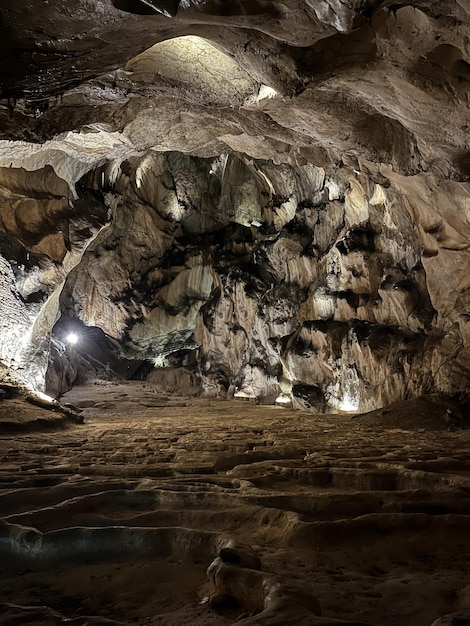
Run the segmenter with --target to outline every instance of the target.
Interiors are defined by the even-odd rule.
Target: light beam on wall
[[[345,396],[339,401],[338,406],[339,410],[346,412],[357,412],[359,405],[359,399],[351,396],[349,394],[345,394]]]
[[[51,396],[42,392],[38,391],[35,391],[35,396],[40,399],[46,402],[53,403],[55,402],[55,399]]]

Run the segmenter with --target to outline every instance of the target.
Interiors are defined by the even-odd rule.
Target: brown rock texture
[[[468,622],[470,611],[468,543],[470,429],[450,429],[446,406],[434,401],[406,401],[364,416],[318,415],[277,407],[167,393],[169,376],[158,384],[134,381],[121,384],[100,381],[75,388],[64,397],[82,410],[84,424],[54,424],[44,419],[45,409],[14,398],[0,398],[0,427],[18,427],[15,439],[0,432],[0,619],[5,626],[75,624],[228,626],[232,624],[286,626],[396,626],[462,625]]]
[[[469,373],[469,100],[469,7],[462,1],[379,2],[375,0],[296,2],[104,1],[68,3],[5,0],[0,9],[2,25],[0,127],[0,217],[4,336],[12,329],[23,341],[2,340],[0,361],[36,389],[44,386],[48,354],[57,360],[62,344],[52,328],[59,317],[104,330],[122,357],[157,364],[190,360],[207,394],[229,393],[266,402],[281,402],[328,410],[369,410],[403,398],[438,392],[467,398]],[[105,353],[99,361],[106,367],[112,357]]]
[[[284,626],[461,626],[470,624],[469,544],[470,266],[470,0],[75,0],[0,0],[0,623],[5,626],[37,625]]]

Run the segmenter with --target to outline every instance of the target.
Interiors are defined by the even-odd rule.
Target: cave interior
[[[152,0],[4,0],[0,12],[0,623],[5,626],[73,624],[244,625],[469,626],[470,613],[470,1],[466,0]]]

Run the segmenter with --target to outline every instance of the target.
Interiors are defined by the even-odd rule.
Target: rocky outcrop
[[[1,198],[0,221],[0,262],[2,282],[0,305],[2,340],[0,344],[0,363],[14,371],[23,383],[34,389],[43,389],[50,351],[53,326],[60,316],[59,296],[68,272],[79,263],[84,250],[107,220],[107,209],[91,195],[86,193],[72,201],[69,187],[65,181],[57,176],[50,166],[31,172],[16,168],[0,168],[0,194]]]
[[[468,369],[465,311],[467,237],[464,220],[453,225],[445,221],[445,208],[451,197],[424,174],[413,180],[415,196],[402,187],[409,179],[393,175],[379,183],[346,167],[328,171],[310,166],[283,167],[233,154],[216,160],[194,158],[172,153],[165,155],[151,154],[126,164],[105,197],[113,208],[113,221],[86,250],[82,262],[69,275],[62,296],[62,311],[89,326],[97,326],[122,343],[126,356],[164,364],[166,356],[196,349],[199,375],[208,394],[226,393],[263,402],[277,401],[322,410],[367,411],[402,398],[438,391],[450,394],[465,392]],[[423,225],[418,216],[419,209],[431,221]],[[456,279],[447,278],[452,263]],[[434,232],[429,224],[439,224]]]

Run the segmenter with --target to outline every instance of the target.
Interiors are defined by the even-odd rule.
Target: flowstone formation
[[[63,397],[83,418],[83,424],[55,426],[59,413],[42,411],[14,396],[0,400],[0,620],[6,626],[41,624],[186,626],[267,626],[462,626],[470,621],[468,534],[470,515],[469,469],[470,429],[449,427],[447,405],[426,399],[405,401],[362,415],[310,414],[274,406],[258,406],[233,400],[193,397],[147,381],[98,381],[76,386]]]
[[[369,410],[405,397],[437,391],[452,393],[466,389],[465,363],[459,358],[459,322],[465,312],[458,309],[458,291],[454,294],[453,317],[438,314],[442,285],[433,293],[426,282],[436,251],[420,254],[429,236],[414,220],[413,210],[396,187],[377,183],[344,167],[329,172],[313,166],[276,165],[234,153],[214,159],[203,159],[175,153],[149,155],[124,164],[105,200],[115,208],[111,224],[88,247],[80,264],[69,274],[61,298],[63,312],[89,326],[98,326],[124,346],[129,357],[161,361],[170,354],[186,358],[189,350],[195,350],[196,368],[206,393],[219,394],[229,391],[237,396],[272,402],[295,402],[315,409]],[[448,234],[447,248],[457,255],[467,242],[456,229]],[[415,199],[416,207],[433,211],[428,196]],[[454,280],[461,285],[466,279],[464,266]],[[94,175],[87,184],[103,180],[102,175]]]
[[[80,1],[71,8],[60,0],[42,3],[4,1],[0,13],[6,35],[2,40],[0,130],[2,333],[0,361],[4,378],[12,376],[37,389],[44,387],[49,358],[48,386],[54,395],[71,386],[83,367],[54,324],[102,329],[109,343],[91,366],[133,372],[137,363],[185,365],[199,379],[203,391],[322,410],[366,411],[400,399],[438,392],[466,398],[470,370],[469,173],[468,107],[470,10],[464,0],[407,2],[274,2]]]

